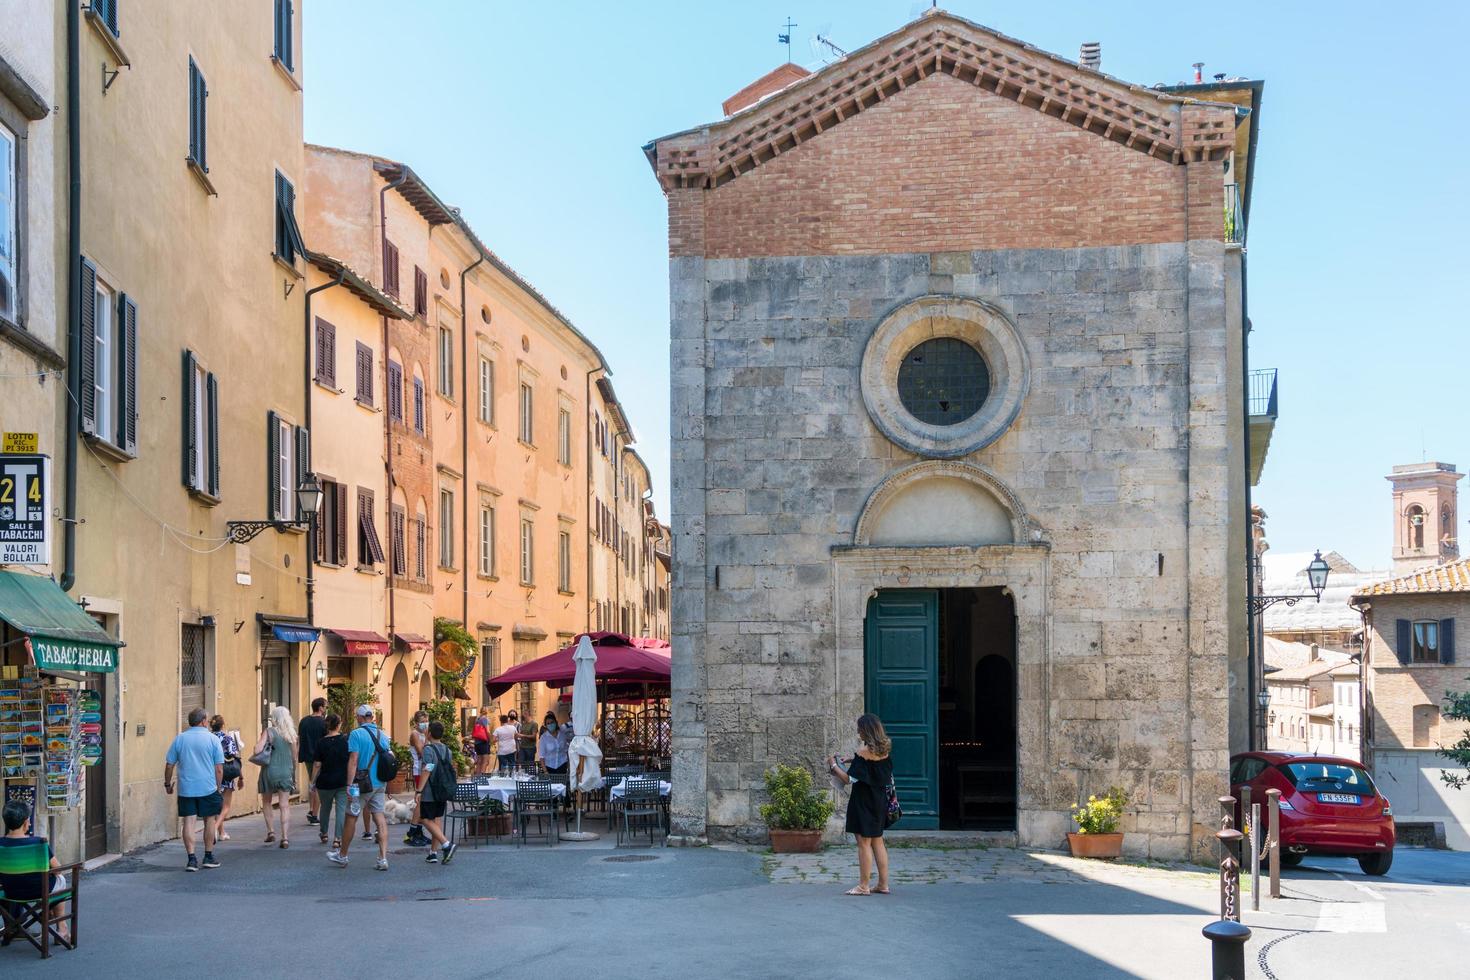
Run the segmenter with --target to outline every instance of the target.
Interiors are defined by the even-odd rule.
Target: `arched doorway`
[[[390,688],[390,714],[388,720],[389,730],[395,738],[406,739],[406,725],[411,712],[410,704],[411,688],[407,671],[401,661],[394,672]]]
[[[425,669],[420,676],[419,685],[419,694],[418,703],[414,706],[426,705],[433,700],[433,684],[432,671]]]

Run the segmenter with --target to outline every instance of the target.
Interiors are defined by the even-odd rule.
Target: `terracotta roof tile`
[[[1451,593],[1470,593],[1470,557],[1436,566],[1427,567],[1407,575],[1375,583],[1359,591],[1356,596],[1374,596],[1408,594]]]

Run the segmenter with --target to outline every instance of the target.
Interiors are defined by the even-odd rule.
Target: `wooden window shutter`
[[[279,418],[274,411],[268,411],[268,436],[267,440],[268,462],[267,472],[268,488],[268,502],[267,515],[273,521],[282,510],[279,492],[279,485],[281,476],[279,462],[279,439],[280,427]]]
[[[390,241],[384,238],[383,243],[383,291],[397,299],[400,293],[399,282],[399,253],[397,247]]]
[[[298,485],[302,482],[310,471],[310,450],[309,433],[307,429],[298,426],[294,428],[295,450],[295,479]],[[299,500],[294,500],[290,509],[297,520],[305,519],[306,515],[299,509]],[[292,486],[292,497],[296,496]]]
[[[196,371],[196,358],[192,351],[185,350],[182,355],[182,384],[181,388],[182,400],[182,457],[181,464],[183,485],[194,490],[202,489],[196,485],[195,479],[197,455],[201,448],[197,446],[197,417],[201,407],[195,404],[194,393],[194,378]]]
[[[127,294],[120,294],[117,307],[117,335],[119,343],[118,360],[118,378],[116,403],[117,426],[115,435],[110,436],[114,444],[130,455],[137,455],[137,357],[136,353],[137,335],[137,305]]]
[[[1440,621],[1439,640],[1439,655],[1441,664],[1453,664],[1455,660],[1454,641],[1454,631],[1455,619],[1447,618]]]
[[[360,552],[359,563],[364,566],[384,562],[383,550],[376,531],[373,511],[374,497],[372,491],[360,488],[358,498],[360,536],[359,541]]]
[[[318,317],[316,323],[316,376],[318,381],[331,388],[336,386],[335,370],[336,362],[335,339],[335,325]]]
[[[80,423],[82,433],[96,435],[96,376],[97,366],[95,362],[96,300],[96,267],[83,257],[79,271],[80,281],[80,330],[81,334],[80,383]]]
[[[207,428],[209,443],[208,452],[207,491],[209,495],[216,498],[220,497],[219,415],[218,385],[215,374],[211,372],[206,377],[207,413]]]
[[[365,405],[371,406],[373,402],[373,366],[372,349],[358,340],[355,349],[356,379],[356,400]]]
[[[331,544],[329,538],[326,518],[327,514],[327,503],[332,497],[334,484],[328,481],[322,481],[323,501],[322,508],[315,523],[314,532],[316,559],[316,563],[327,565],[334,563]]]
[[[1395,621],[1396,642],[1395,651],[1396,657],[1401,664],[1408,664],[1412,656],[1412,625],[1410,620],[1400,618]]]
[[[403,421],[403,378],[401,366],[395,362],[389,361],[387,371],[388,387],[387,396],[389,415],[393,421]]]
[[[426,271],[415,265],[414,274],[414,294],[415,314],[422,316],[426,315],[428,310],[428,283]]]
[[[348,539],[347,535],[348,523],[347,489],[346,484],[335,484],[335,542],[334,559],[336,564],[345,566],[348,562]]]
[[[189,157],[202,170],[207,173],[207,120],[206,109],[208,92],[205,80],[194,59],[189,57]]]

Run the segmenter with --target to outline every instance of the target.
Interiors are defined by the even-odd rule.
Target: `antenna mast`
[[[789,15],[787,21],[784,26],[785,32],[778,34],[778,43],[786,45],[788,49],[788,63],[792,62],[791,53],[792,28],[799,25],[791,21]]]
[[[825,36],[819,33],[815,38],[816,42],[830,51],[839,59],[847,56],[849,52],[843,49]]]

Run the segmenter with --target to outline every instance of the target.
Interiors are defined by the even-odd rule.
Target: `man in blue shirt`
[[[203,708],[194,708],[188,716],[189,728],[175,738],[166,755],[164,786],[166,793],[174,794],[177,773],[178,802],[177,813],[183,820],[183,842],[188,855],[185,871],[196,872],[201,868],[194,852],[194,820],[196,816],[204,818],[204,868],[220,867],[212,852],[216,834],[216,823],[223,806],[223,798],[220,790],[224,757],[221,741],[205,727],[208,714]]]
[[[385,784],[377,777],[377,757],[392,752],[390,740],[375,723],[375,711],[371,705],[363,704],[356,709],[357,726],[349,735],[347,775],[354,783],[349,786],[349,804],[342,832],[340,849],[327,853],[328,860],[344,869],[348,864],[348,852],[356,831],[358,816],[366,811],[375,827],[379,854],[375,867],[381,871],[387,870],[387,850],[388,836],[385,809],[386,797]],[[372,792],[361,791],[355,781],[356,774],[364,770]]]

